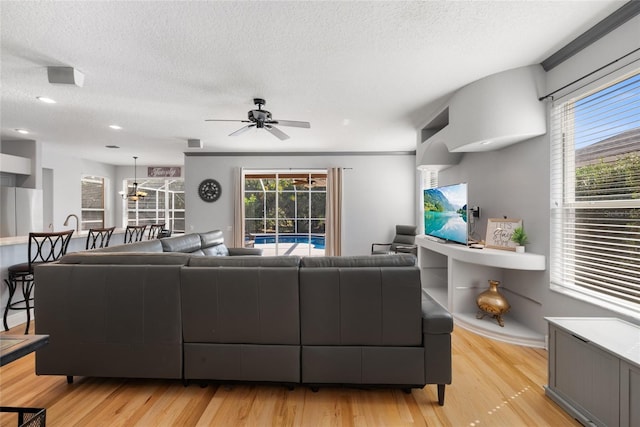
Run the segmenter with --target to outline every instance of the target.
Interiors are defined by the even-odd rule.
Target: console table
[[[416,236],[416,242],[423,289],[453,314],[456,325],[487,337],[515,344],[544,348],[546,343],[544,333],[537,331],[525,322],[519,321],[514,314],[505,319],[505,326],[501,327],[491,318],[476,319],[477,308],[476,301],[477,295],[488,288],[488,279],[503,281],[503,271],[508,270],[541,271],[546,270],[546,256],[530,253],[517,253],[510,251],[491,249],[473,249],[466,246],[452,243],[443,243],[434,241],[425,236]],[[539,304],[527,298],[505,293],[512,306],[512,312],[540,313],[539,318],[542,322],[541,308]]]
[[[640,326],[614,318],[564,318],[553,317],[545,319],[549,322],[549,380],[544,392],[551,398],[584,425],[595,426],[620,426],[631,427],[640,425],[640,342]]]

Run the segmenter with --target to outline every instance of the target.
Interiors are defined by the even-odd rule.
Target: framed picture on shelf
[[[515,251],[517,244],[511,240],[511,238],[515,229],[522,226],[522,219],[498,218],[490,218],[487,222],[487,227],[485,243],[486,248]]]

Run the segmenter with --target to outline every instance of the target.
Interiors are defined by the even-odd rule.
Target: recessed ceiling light
[[[28,131],[24,129],[15,129],[18,133],[23,134],[29,134],[29,131]]]
[[[40,96],[36,98],[44,103],[55,104],[56,102],[56,101],[50,98]]]
[[[107,145],[104,147],[112,149],[116,149],[120,148],[119,146],[115,145]]]
[[[483,141],[479,144],[484,145],[488,145],[492,143],[494,141],[488,140],[484,140],[486,141]]]
[[[114,125],[109,125],[110,128],[116,130],[120,130],[123,128],[117,125],[113,124]]]

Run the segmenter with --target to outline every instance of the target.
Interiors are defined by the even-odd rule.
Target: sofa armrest
[[[444,405],[445,385],[452,383],[452,354],[451,333],[453,329],[453,319],[451,314],[441,305],[423,290],[422,293],[422,305],[423,339],[425,366],[425,384],[438,384],[438,402],[440,406]]]
[[[263,254],[263,249],[261,248],[228,248],[229,254],[229,256],[234,256],[253,255],[257,255],[259,256]]]
[[[450,312],[441,305],[423,290],[422,293],[422,311],[423,333],[426,334],[450,334],[453,330],[453,318]]]

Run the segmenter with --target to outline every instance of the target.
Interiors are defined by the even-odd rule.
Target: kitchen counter
[[[28,235],[24,235],[22,236],[0,237],[0,247],[5,246],[24,244],[28,244]],[[83,230],[79,232],[74,231],[74,233],[72,236],[72,240],[81,238],[85,240],[88,233],[88,230]],[[112,242],[116,244],[117,239],[113,242],[114,236],[120,234],[124,234],[125,230],[123,229],[116,229],[113,234],[112,238]],[[59,231],[64,231],[63,229]]]

